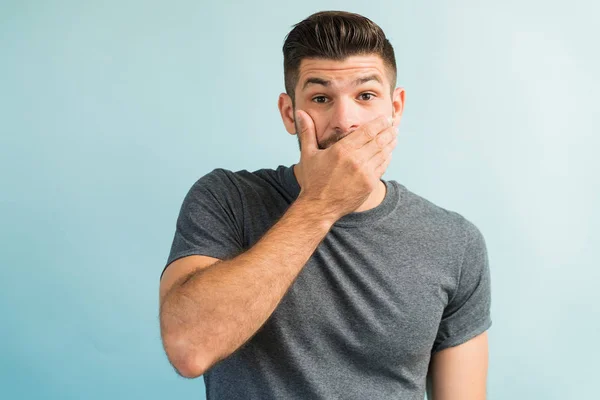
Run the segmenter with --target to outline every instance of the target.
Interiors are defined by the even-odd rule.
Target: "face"
[[[394,117],[394,123],[397,127],[400,120],[404,103],[404,89],[398,87],[390,94],[391,84],[382,59],[376,54],[366,56],[352,56],[343,61],[337,61],[326,59],[303,59],[300,65],[299,76],[295,94],[296,108],[293,108],[291,98],[285,93],[280,94],[279,107],[287,131],[291,134],[296,134],[295,111],[300,109],[308,113],[314,122],[319,148],[326,149],[365,123],[383,115]]]

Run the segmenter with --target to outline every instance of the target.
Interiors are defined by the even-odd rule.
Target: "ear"
[[[403,87],[398,87],[394,90],[392,98],[393,113],[394,123],[393,121],[394,126],[398,126],[400,122],[404,108],[405,100],[405,91]]]
[[[278,107],[285,127],[288,133],[295,135],[296,133],[296,127],[294,122],[295,118],[294,113],[291,97],[285,93],[280,93],[278,101]]]

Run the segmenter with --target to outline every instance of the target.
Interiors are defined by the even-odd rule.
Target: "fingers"
[[[393,119],[388,116],[381,116],[363,125],[350,134],[343,138],[340,142],[344,141],[344,143],[348,144],[353,148],[357,149],[363,147],[367,143],[374,139],[379,133],[387,128],[392,127]]]
[[[300,140],[301,152],[303,154],[311,154],[318,150],[318,144],[316,136],[314,124],[312,118],[305,112],[301,110],[297,110],[295,120],[297,132]]]
[[[382,176],[389,163],[391,159],[392,152],[396,145],[398,140],[396,136],[382,148],[374,155],[370,159],[367,164],[369,169],[373,170],[375,175],[378,177]]]
[[[374,173],[377,178],[377,179],[381,179],[390,163],[392,158],[392,153],[390,153],[384,161],[379,166],[375,168]]]
[[[367,162],[378,153],[387,146],[395,139],[397,138],[398,133],[395,127],[392,126],[377,135],[375,139],[369,142],[363,146],[360,150],[360,158],[362,162]]]

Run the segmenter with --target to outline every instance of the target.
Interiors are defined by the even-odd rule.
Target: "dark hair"
[[[288,95],[292,98],[292,102],[295,107],[295,88],[298,82],[300,64],[303,58],[321,58],[342,61],[349,56],[375,54],[380,56],[388,70],[391,84],[391,92],[393,92],[396,82],[397,71],[393,47],[380,27],[369,19],[361,15],[342,11],[324,11],[313,14],[304,20],[295,25],[286,37],[283,47],[285,88]]]

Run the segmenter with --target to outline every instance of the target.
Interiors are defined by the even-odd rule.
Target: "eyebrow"
[[[375,81],[383,85],[382,81],[378,74],[373,74],[366,76],[357,78],[356,80],[352,82],[352,86],[358,86],[371,81]],[[330,85],[331,81],[324,79],[316,77],[312,77],[307,79],[304,84],[302,90],[306,89],[309,85],[314,84],[321,85],[327,87]]]

